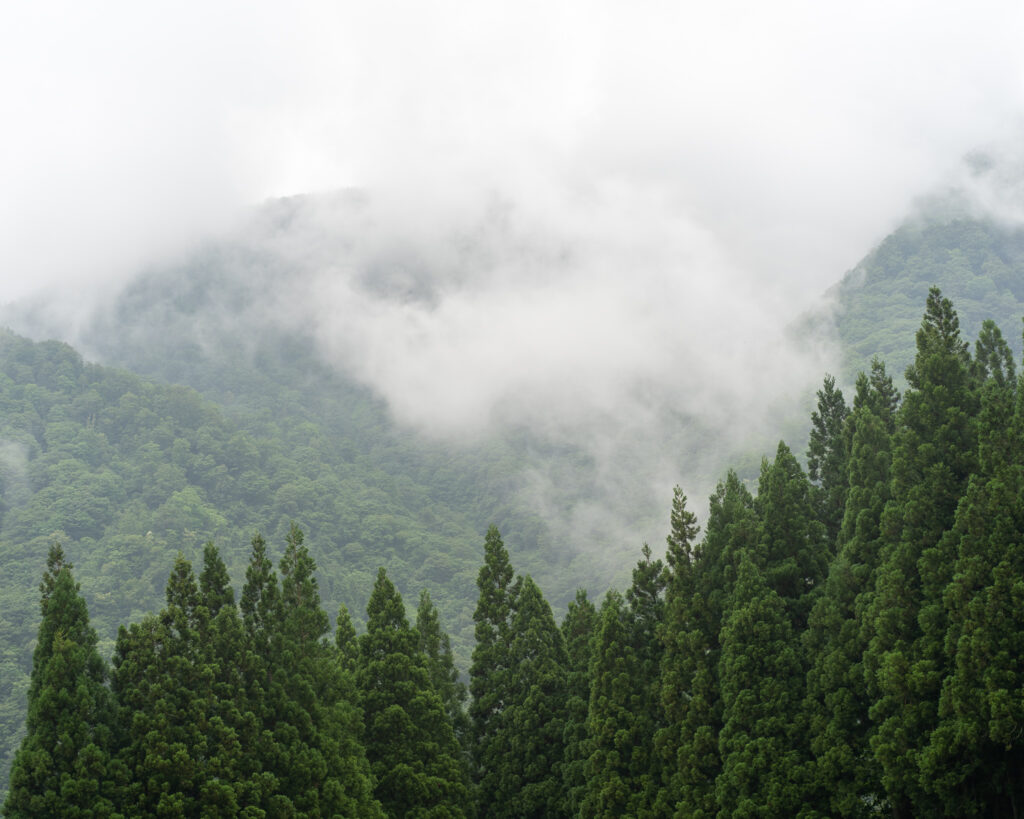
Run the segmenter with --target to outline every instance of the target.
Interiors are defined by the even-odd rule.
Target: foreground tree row
[[[533,579],[516,575],[497,529],[488,531],[479,575],[469,705],[430,597],[422,594],[415,627],[382,568],[369,601],[366,633],[357,637],[343,607],[332,639],[301,532],[293,528],[276,573],[258,535],[238,606],[216,549],[208,545],[199,579],[182,557],[173,566],[163,612],[121,631],[109,676],[61,549],[52,549],[41,589],[43,619],[30,682],[28,732],[13,768],[6,816],[585,816],[1018,816],[1024,805],[1024,445],[1024,397],[1010,351],[994,324],[985,324],[971,356],[951,303],[931,291],[902,401],[880,361],[858,379],[852,407],[827,377],[813,414],[806,473],[785,443],[763,463],[756,496],[731,472],[713,494],[703,536],[681,490],[676,489],[664,561],[645,546],[626,593],[612,590],[596,608],[581,590],[559,626]]]

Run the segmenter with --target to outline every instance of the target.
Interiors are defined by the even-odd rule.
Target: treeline
[[[468,705],[430,598],[422,597],[415,627],[382,569],[368,603],[366,632],[357,637],[344,607],[332,641],[302,534],[293,528],[276,574],[257,537],[238,607],[216,550],[208,546],[198,581],[183,558],[174,565],[163,612],[120,632],[109,681],[81,598],[60,550],[53,549],[41,589],[43,615],[30,684],[28,733],[12,770],[7,816],[46,816],[76,805],[80,815],[617,817],[622,816],[1017,816],[1024,800],[1024,395],[1009,348],[993,322],[983,324],[972,356],[950,301],[931,290],[902,400],[880,361],[858,378],[851,407],[830,377],[818,393],[805,471],[785,443],[763,463],[756,496],[731,472],[713,494],[702,538],[683,491],[676,490],[664,561],[645,547],[625,594],[611,590],[597,608],[580,591],[559,627],[534,580],[516,575],[496,528],[488,531],[479,575]]]

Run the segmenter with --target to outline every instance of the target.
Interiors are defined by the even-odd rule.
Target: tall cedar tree
[[[880,772],[868,745],[870,700],[864,687],[862,657],[868,635],[861,625],[874,580],[880,544],[879,522],[889,491],[893,407],[891,397],[897,395],[881,364],[875,361],[871,379],[863,373],[859,374],[853,412],[849,419],[850,452],[848,463],[849,488],[837,554],[830,567],[823,594],[812,610],[803,645],[811,663],[807,678],[807,695],[803,710],[808,719],[811,750],[815,761],[806,803],[826,815],[855,817],[872,815],[884,800],[880,782]]]
[[[664,592],[668,577],[663,560],[652,560],[650,547],[644,543],[641,559],[633,571],[633,581],[626,594],[630,607],[631,644],[636,662],[632,700],[633,718],[636,724],[633,729],[639,740],[632,753],[630,767],[634,796],[633,803],[633,814],[642,817],[654,815],[655,806],[662,781],[662,764],[655,750],[655,738],[665,727],[665,718],[661,702],[660,681],[664,645],[658,632],[664,620],[665,607]]]
[[[803,672],[787,607],[782,597],[770,588],[748,550],[742,556],[728,614],[721,633],[720,679],[723,707],[723,724],[719,739],[723,768],[715,783],[720,817],[790,817],[796,815],[802,801],[802,786],[798,780],[800,764],[795,719],[802,698]]]
[[[960,338],[958,317],[949,301],[934,287],[929,294],[922,325],[917,334],[917,356],[905,374],[910,388],[904,397],[894,442],[892,466],[892,498],[886,505],[881,524],[884,546],[868,616],[871,636],[864,658],[868,694],[872,697],[871,718],[878,726],[871,739],[872,749],[882,768],[883,783],[896,817],[942,814],[942,806],[929,782],[923,781],[919,758],[938,722],[937,707],[941,682],[948,669],[944,646],[947,623],[942,594],[951,578],[956,556],[954,538],[942,536],[952,526],[956,508],[977,461],[975,422],[977,399],[968,346]]]
[[[588,815],[605,815],[621,802],[626,813],[633,816],[653,816],[661,783],[661,766],[654,747],[655,736],[664,726],[659,688],[663,647],[658,635],[658,626],[664,618],[665,567],[661,560],[652,560],[649,548],[645,543],[641,559],[633,571],[633,582],[626,595],[628,608],[620,609],[617,597],[606,598],[592,665],[591,734],[592,752],[587,766],[593,777],[601,764],[613,768],[607,775],[601,774],[584,804],[585,811],[599,811]],[[620,662],[626,660],[630,673],[624,676]]]
[[[129,815],[199,815],[204,807],[201,792],[209,776],[205,763],[217,753],[204,729],[210,678],[199,657],[198,619],[199,593],[191,564],[179,553],[167,583],[165,608],[155,617],[148,617],[139,625],[120,630],[115,653],[115,684],[121,723],[128,730],[120,753],[127,777],[122,797],[122,810]]]
[[[562,773],[567,702],[567,658],[561,633],[556,625],[549,605],[532,579],[526,576],[522,584],[513,621],[510,651],[515,699],[507,704],[502,737],[498,744],[506,750],[506,756],[498,771],[495,816],[518,817],[564,817],[565,796]]]
[[[831,549],[835,547],[843,517],[847,488],[847,443],[844,432],[849,411],[842,392],[835,387],[835,377],[826,374],[822,389],[817,392],[817,409],[811,413],[812,422],[807,455],[808,475],[813,485],[812,496],[818,519],[825,525],[827,541]]]
[[[425,655],[432,687],[438,692],[452,726],[461,751],[460,758],[463,763],[466,784],[469,785],[471,726],[466,708],[467,692],[465,684],[461,681],[455,664],[449,636],[440,626],[439,616],[427,590],[422,590],[420,597],[416,619],[416,628],[419,638],[419,649]]]
[[[694,595],[688,599],[670,591],[666,633],[675,639],[676,650],[666,658],[679,676],[678,688],[666,683],[662,690],[662,699],[669,717],[680,721],[678,748],[668,798],[674,800],[676,816],[710,817],[718,814],[716,781],[721,771],[719,736],[722,724],[722,701],[719,680],[720,630],[729,608],[741,552],[756,550],[759,528],[754,499],[731,469],[711,497],[705,536],[700,545],[694,567]],[[690,680],[690,688],[682,687],[685,680]]]
[[[388,817],[464,817],[468,794],[464,782],[459,747],[441,697],[432,687],[426,656],[419,649],[419,634],[409,625],[401,597],[381,567],[368,606],[367,632],[359,639],[358,680],[365,712],[367,752],[377,783],[375,792]]]
[[[1020,544],[1024,523],[1024,413],[1009,350],[994,324],[986,323],[976,346],[976,373],[985,379],[979,423],[979,472],[971,477],[966,494],[958,508],[951,538],[958,547],[953,579],[945,591],[944,603],[949,624],[945,646],[950,666],[940,697],[939,724],[921,761],[922,774],[939,797],[946,815],[1016,817],[1024,807],[1024,746],[1019,731],[1024,718],[1020,695],[1024,680],[1019,658],[1024,654],[1024,587],[1024,547]]]
[[[112,701],[106,685],[106,668],[97,650],[97,635],[89,624],[88,612],[59,543],[51,548],[40,590],[42,619],[30,680],[26,734],[12,764],[9,794],[2,810],[7,817],[67,816],[88,817],[108,816],[113,812],[108,775],[111,745]]]
[[[669,576],[665,594],[665,616],[657,631],[663,647],[660,694],[660,703],[664,717],[664,725],[655,736],[655,746],[662,771],[662,781],[657,800],[659,813],[670,816],[681,797],[682,787],[679,753],[683,738],[683,724],[692,700],[695,666],[695,652],[702,652],[708,644],[702,629],[704,617],[703,600],[697,588],[697,574],[701,556],[696,540],[699,529],[695,515],[686,508],[687,499],[680,487],[675,486],[670,515],[670,533],[667,538],[667,560]]]
[[[596,608],[588,598],[585,590],[579,589],[575,599],[568,604],[568,612],[560,625],[567,656],[567,680],[566,724],[563,739],[565,750],[562,772],[565,792],[564,814],[576,817],[580,808],[586,783],[585,764],[589,754],[586,723],[590,697],[590,676],[591,646],[598,623]]]
[[[634,748],[643,740],[631,731],[635,725],[631,711],[636,659],[632,649],[630,616],[621,594],[613,589],[606,594],[599,615],[599,627],[594,639],[590,669],[591,695],[587,723],[590,751],[585,770],[587,779],[579,816],[585,819],[609,818],[628,815],[635,796],[632,786],[630,765]]]
[[[380,816],[380,808],[373,794],[373,783],[365,750],[360,740],[362,726],[351,676],[345,672],[337,647],[328,641],[329,621],[321,606],[315,574],[316,566],[304,543],[303,532],[293,525],[286,539],[286,548],[278,566],[282,581],[271,626],[266,718],[264,736],[270,733],[268,748],[274,756],[267,767],[278,775],[279,792],[270,799],[270,813],[293,811],[310,816]]]
[[[504,751],[498,743],[503,731],[506,705],[514,700],[514,681],[510,664],[511,629],[521,582],[514,574],[507,552],[496,527],[491,526],[486,535],[484,546],[484,561],[477,578],[479,596],[474,615],[476,645],[473,650],[470,672],[470,692],[472,697],[469,711],[473,726],[474,742],[474,780],[477,790],[476,799],[480,814],[486,816],[503,808],[496,801],[496,783],[500,767],[504,761]]]
[[[763,461],[756,504],[760,519],[758,554],[767,583],[783,600],[795,635],[801,633],[805,627],[814,596],[819,591],[826,572],[830,553],[824,526],[817,519],[811,495],[811,485],[789,448],[780,440],[774,462]]]

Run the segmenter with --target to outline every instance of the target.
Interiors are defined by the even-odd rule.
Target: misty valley
[[[586,375],[551,392],[548,415],[538,408],[539,387],[512,372],[521,400],[489,381],[461,396],[446,429],[444,355],[420,362],[439,382],[401,394],[381,350],[351,340],[382,328],[286,295],[323,294],[297,256],[292,230],[311,231],[300,201],[274,203],[258,216],[261,236],[217,242],[166,268],[152,268],[64,331],[61,312],[43,299],[7,308],[0,333],[0,765],[4,816],[1017,816],[1024,809],[1024,389],[1018,369],[1024,315],[1024,232],[948,208],[897,228],[830,291],[752,354],[774,358],[760,377],[721,372],[732,353],[698,349],[692,385],[678,361],[654,363],[643,379],[610,384]],[[331,249],[355,267],[389,273],[349,281],[351,306],[414,324],[443,308],[447,283],[491,254],[561,259],[557,244],[524,247],[499,218],[443,253],[444,275],[410,257],[381,259],[355,241]],[[819,367],[822,350],[838,351],[834,375]]]

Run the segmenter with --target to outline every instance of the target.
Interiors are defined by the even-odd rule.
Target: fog
[[[772,4],[568,3],[298,3],[286,11],[271,4],[105,3],[101,12],[68,2],[6,7],[0,20],[0,87],[7,111],[0,137],[0,302],[42,298],[71,340],[90,308],[112,297],[139,269],[186,257],[195,244],[223,236],[264,248],[304,275],[301,289],[268,291],[267,316],[314,331],[326,358],[382,395],[398,423],[454,441],[517,425],[589,447],[613,487],[627,450],[644,463],[642,479],[664,493],[678,480],[701,499],[723,456],[680,473],[678,452],[665,452],[666,428],[683,423],[690,440],[725,439],[731,449],[770,434],[807,403],[834,358],[827,339],[786,340],[784,328],[931,192],[978,181],[979,147],[1011,144],[1020,131],[1023,96],[1020,3],[874,2],[843,6],[790,1]],[[287,230],[270,226],[256,204],[275,197],[314,192],[293,204]],[[1001,194],[989,203],[1011,213],[1014,199]],[[536,476],[539,499],[550,476]]]

